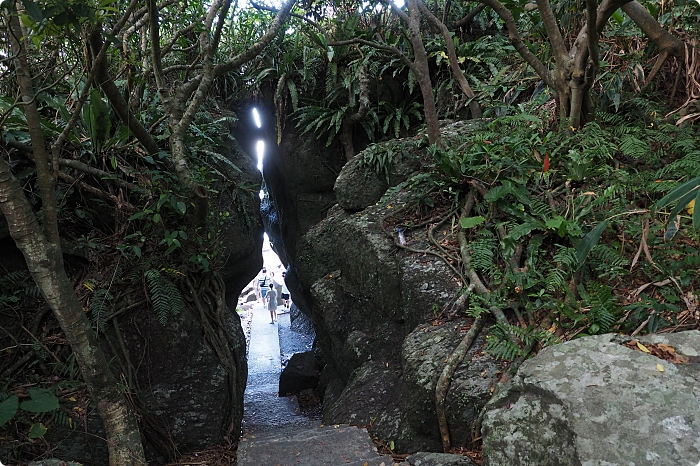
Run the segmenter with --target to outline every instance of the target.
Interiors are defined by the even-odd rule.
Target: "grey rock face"
[[[315,337],[315,330],[313,326],[313,322],[311,318],[307,315],[303,313],[299,307],[293,302],[290,307],[290,315],[291,329],[299,333],[313,337]]]
[[[489,403],[483,426],[485,466],[518,465],[538,466],[573,465],[590,466],[695,465],[700,457],[700,373],[697,362],[700,355],[700,331],[689,331],[676,334],[650,335],[639,340],[649,344],[663,343],[674,347],[676,352],[690,358],[689,364],[675,364],[621,345],[626,339],[611,334],[583,338],[545,349],[534,358],[525,362],[514,379]]]
[[[220,273],[226,285],[226,302],[230,309],[235,309],[242,289],[255,277],[262,264],[263,223],[260,214],[260,200],[258,192],[262,177],[248,154],[244,153],[238,146],[233,145],[222,152],[221,157],[230,163],[221,162],[217,163],[217,169],[226,176],[226,182],[217,187],[219,193],[217,198],[211,200],[211,209],[228,213],[224,220],[222,231],[225,249],[222,254],[226,261]],[[232,167],[238,167],[238,171]]]
[[[226,331],[230,332],[233,352],[238,373],[236,381],[231,381],[218,356],[202,336],[205,332],[193,312],[185,311],[170,318],[165,326],[156,322],[153,313],[148,310],[144,310],[130,319],[120,323],[123,334],[131,336],[124,341],[130,355],[143,355],[136,374],[144,407],[156,419],[162,423],[161,427],[183,451],[195,450],[221,442],[225,433],[224,426],[231,416],[242,415],[243,395],[247,378],[246,345],[238,314],[232,311],[227,313],[228,327]],[[148,332],[139,333],[139,329],[148,329]]]
[[[434,408],[434,372],[424,386],[406,377],[420,372],[421,357],[403,357],[401,349],[405,339],[421,324],[433,318],[436,311],[441,310],[458,296],[459,286],[446,264],[432,256],[409,253],[396,247],[393,231],[383,228],[384,221],[408,201],[407,194],[401,191],[385,194],[386,186],[375,192],[363,183],[365,174],[355,160],[345,166],[336,185],[340,205],[329,210],[326,218],[308,230],[298,244],[296,260],[299,282],[309,287],[307,306],[317,332],[317,343],[329,362],[322,372],[319,389],[325,392],[324,422],[353,423],[367,422],[377,417],[369,431],[394,444],[402,451],[441,448]],[[480,365],[478,383],[473,386],[459,378],[453,385],[453,416],[450,420],[457,446],[466,438],[471,442],[468,424],[484,403],[490,380],[479,377],[484,370]],[[426,247],[428,240],[423,229],[405,231],[409,244],[418,249]],[[408,179],[422,155],[416,151],[401,169],[401,175],[389,181]],[[431,352],[429,358],[444,359],[460,340],[456,337],[441,351]],[[352,392],[359,390],[371,396],[368,387],[377,388],[371,395],[373,404]],[[429,370],[441,371],[437,363]],[[380,410],[377,406],[386,406],[388,411]],[[348,212],[360,208],[360,212]]]
[[[403,378],[406,389],[406,408],[408,420],[412,428],[420,435],[432,441],[432,449],[438,450],[442,448],[435,406],[435,388],[446,359],[458,345],[467,330],[466,321],[455,321],[436,326],[425,324],[419,326],[404,340],[402,351]],[[481,351],[484,343],[483,331],[453,375],[446,402],[446,410],[452,445],[466,446],[471,444],[471,425],[481,410],[491,397],[491,388],[496,385],[499,375],[499,366],[491,357]]]
[[[323,422],[327,424],[343,423],[347,422],[354,425],[367,426],[371,425],[370,432],[386,441],[394,440],[396,448],[402,451],[415,451],[421,449],[426,445],[416,445],[413,439],[414,435],[408,423],[402,407],[405,390],[396,369],[377,362],[369,362],[354,372],[352,378],[335,403],[331,406],[324,405]]]
[[[420,168],[420,153],[416,151],[410,151],[405,148],[397,147],[397,152],[387,178],[384,173],[377,173],[371,168],[362,165],[362,153],[348,162],[343,168],[335,182],[334,190],[340,207],[347,211],[354,212],[360,211],[378,202],[390,186],[394,186],[406,180]],[[365,150],[373,150],[372,146]]]
[[[68,466],[72,466],[77,463],[88,466],[99,466],[109,464],[108,446],[105,440],[105,433],[103,424],[93,404],[89,408],[84,416],[74,428],[59,425],[51,426],[50,430],[52,442],[56,445],[52,452],[54,456],[61,458],[68,458],[76,463],[68,463]],[[39,461],[35,466],[64,466],[56,459]]]
[[[467,457],[458,455],[438,453],[420,452],[410,456],[406,460],[406,464],[413,466],[476,466],[476,463]]]

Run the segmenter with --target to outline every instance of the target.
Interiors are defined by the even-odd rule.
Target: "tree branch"
[[[652,70],[646,79],[646,83],[651,82],[654,78],[667,58],[671,55],[682,60],[685,56],[685,48],[683,42],[679,39],[673,36],[659,24],[659,22],[637,1],[632,1],[622,6],[622,10],[639,26],[642,31],[656,46],[659,50],[659,57]]]
[[[473,9],[465,16],[453,24],[452,29],[456,29],[465,26],[471,22],[474,18],[486,8],[486,5],[482,3]]]
[[[116,36],[121,30],[125,24],[130,14],[137,5],[138,0],[131,0],[126,10],[120,19],[110,32],[95,58],[87,79],[73,109],[71,117],[56,140],[52,145],[52,165],[54,172],[54,176],[58,176],[58,162],[62,148],[69,134],[75,126],[81,114],[81,111],[87,99],[95,78],[98,72],[98,68],[102,62],[111,43],[110,37]]]
[[[446,25],[439,20],[425,5],[422,0],[418,0],[417,3],[423,14],[433,26],[437,28],[441,33],[445,42],[448,53],[449,61],[452,73],[460,88],[465,95],[469,100],[469,106],[472,118],[476,119],[482,116],[481,110],[474,93],[468,83],[460,67],[454,46],[454,41]]]
[[[95,58],[100,60],[95,64],[97,71],[96,79],[97,85],[101,87],[117,114],[147,151],[151,155],[158,153],[159,148],[156,142],[136,118],[121,94],[108,72],[108,63],[105,55],[100,56],[99,52],[102,48],[102,41],[99,29],[97,29],[90,34],[89,40],[91,49]]]
[[[280,30],[296,1],[297,0],[287,0],[281,7],[267,32],[262,36],[260,40],[244,52],[240,53],[228,61],[217,65],[214,69],[214,76],[218,77],[240,66],[253,58],[268,45]]]
[[[529,49],[520,36],[517,27],[515,20],[511,12],[502,4],[497,0],[478,0],[482,3],[487,5],[492,8],[505,23],[509,34],[509,41],[524,60],[534,69],[537,74],[551,89],[558,90],[558,87],[551,73],[548,69]]]
[[[551,45],[554,53],[555,59],[558,61],[562,61],[568,56],[566,46],[557,21],[553,14],[549,0],[536,0],[537,6],[548,36]]]

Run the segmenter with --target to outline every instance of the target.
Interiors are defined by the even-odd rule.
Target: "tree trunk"
[[[416,2],[421,0],[408,0],[407,3],[409,10],[409,28],[410,40],[413,47],[414,55],[414,61],[415,67],[411,69],[416,75],[416,79],[421,90],[424,102],[424,112],[426,121],[429,144],[435,144],[440,139],[440,130],[434,95],[428,67],[427,54],[422,39],[420,28],[420,12]]]
[[[146,465],[136,418],[119,389],[117,382],[98,343],[97,338],[64,270],[60,245],[53,246],[45,238],[22,188],[12,174],[10,165],[0,157],[0,209],[6,217],[12,237],[24,256],[31,275],[54,313],[70,345],[92,398],[95,402],[105,428],[111,466]]]
[[[49,160],[35,97],[28,62],[26,43],[18,16],[12,15],[9,21],[10,31],[10,40],[15,56],[15,69],[17,80],[20,90],[21,99],[24,104],[25,114],[38,176],[38,184],[42,199],[42,207],[45,219],[44,232],[50,243],[58,244],[59,240],[57,216],[57,207],[55,195],[55,180],[51,174],[49,164]]]
[[[651,71],[647,77],[646,82],[647,83],[654,79],[663,64],[669,56],[674,56],[680,59],[684,58],[685,54],[685,47],[683,42],[679,39],[671,35],[667,30],[663,29],[657,20],[653,18],[643,5],[636,1],[632,1],[622,6],[622,9],[640,28],[656,46],[659,50],[659,57]]]
[[[136,419],[119,389],[117,382],[98,343],[97,338],[64,270],[61,247],[58,235],[54,183],[48,164],[48,158],[28,65],[26,42],[17,17],[13,15],[10,19],[11,41],[15,57],[15,68],[22,98],[25,103],[24,111],[29,130],[44,213],[45,224],[44,233],[22,188],[12,174],[10,166],[4,158],[0,158],[0,210],[5,216],[12,237],[25,258],[29,271],[57,319],[72,349],[91,396],[95,402],[105,427],[111,466],[146,465],[145,458]]]

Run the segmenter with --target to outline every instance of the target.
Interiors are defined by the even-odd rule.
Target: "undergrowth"
[[[488,297],[471,295],[466,313],[474,317],[494,306],[512,310],[518,325],[493,327],[486,348],[500,358],[515,359],[529,344],[539,347],[577,337],[611,332],[638,333],[676,330],[696,327],[698,278],[696,273],[698,234],[691,224],[692,205],[678,207],[678,218],[666,209],[653,210],[654,203],[687,180],[700,174],[698,132],[693,126],[679,127],[640,110],[636,116],[601,113],[597,121],[575,131],[565,128],[551,129],[546,116],[523,112],[493,119],[462,134],[458,141],[427,147],[423,161],[431,173],[412,185],[420,199],[426,193],[459,207],[470,193],[477,198],[472,212],[456,226],[453,220],[451,252],[459,256],[456,234],[460,227],[467,236],[470,265],[488,290]],[[385,157],[365,156],[365,163],[379,172],[386,171],[393,149]]]

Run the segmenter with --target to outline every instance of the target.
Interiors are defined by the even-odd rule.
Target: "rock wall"
[[[193,306],[194,298],[199,299],[205,314],[211,314],[219,296],[207,295],[207,290],[199,288],[197,296],[180,287],[190,309],[169,317],[165,325],[158,323],[152,310],[145,303],[111,320],[119,331],[110,326],[102,336],[103,347],[121,381],[124,376],[134,391],[132,397],[139,409],[142,428],[151,460],[157,465],[168,459],[161,456],[166,450],[184,452],[222,443],[226,435],[231,441],[238,436],[243,412],[243,395],[247,379],[246,344],[238,315],[235,311],[238,296],[244,286],[252,280],[262,265],[263,224],[259,211],[261,176],[251,158],[238,147],[232,145],[220,153],[221,158],[213,164],[222,176],[215,188],[218,194],[210,199],[210,209],[221,217],[224,249],[220,254],[225,260],[219,272],[226,289],[225,300],[228,304],[222,328],[212,329],[202,325],[202,314]],[[77,430],[57,431],[55,439],[60,439],[67,458],[89,464],[108,464],[99,416],[92,416],[90,424]],[[5,246],[0,255],[0,264],[5,272],[27,268],[11,237],[3,237],[4,218],[0,218],[0,244]],[[67,263],[78,276],[77,269],[103,270],[107,265],[84,260],[86,256],[76,249],[64,248]],[[228,372],[222,361],[222,354],[228,351],[232,355],[234,371]],[[192,274],[189,278],[205,280],[208,274]],[[122,269],[123,276],[128,277],[132,270]],[[212,344],[217,337],[221,338],[218,347]],[[131,369],[122,362],[127,359],[131,361]],[[54,319],[50,314],[45,319]]]
[[[263,102],[256,105],[263,121],[263,128],[257,129],[251,121],[244,121],[233,133],[244,149],[252,154],[259,139],[265,141],[265,153],[263,165],[264,182],[269,197],[263,200],[262,209],[265,228],[275,251],[284,265],[288,267],[287,284],[293,300],[304,313],[309,313],[308,298],[308,287],[299,281],[297,274],[297,250],[300,239],[311,227],[321,221],[336,202],[336,196],[333,190],[335,180],[346,161],[337,142],[326,148],[324,141],[319,141],[309,135],[299,136],[294,129],[294,123],[290,118],[285,122],[280,142],[276,144],[278,138],[274,106]],[[253,103],[247,103],[238,110],[239,114],[246,115],[252,112]]]
[[[435,384],[444,360],[456,346],[468,327],[468,322],[458,321],[435,327],[428,324],[442,308],[456,299],[461,285],[443,261],[435,256],[412,253],[396,247],[396,232],[385,227],[386,220],[409,202],[410,191],[394,190],[385,195],[387,188],[409,179],[420,166],[423,151],[414,140],[394,148],[399,154],[387,180],[376,190],[366,185],[378,186],[375,173],[358,162],[360,154],[344,167],[335,185],[339,205],[330,209],[323,220],[308,230],[298,243],[296,262],[299,280],[309,290],[308,307],[317,332],[317,342],[327,362],[318,388],[324,398],[324,422],[367,425],[372,433],[387,441],[393,441],[399,451],[439,450],[441,445],[434,405]],[[479,353],[478,362],[459,367],[447,402],[453,433],[453,445],[464,446],[471,442],[468,425],[490,396],[490,386],[497,380],[498,367],[490,358]],[[417,229],[408,233],[409,245],[417,250],[427,246],[425,230]],[[481,340],[471,352],[480,352]]]

